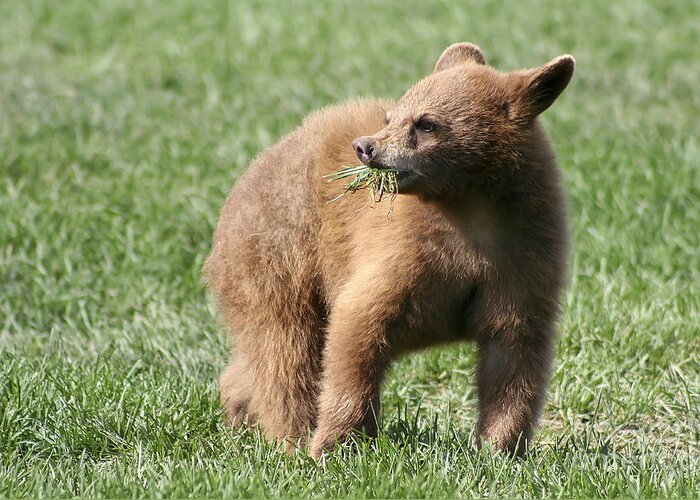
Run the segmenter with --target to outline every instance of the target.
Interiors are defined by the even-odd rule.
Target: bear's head
[[[482,51],[472,43],[458,43],[447,48],[438,61],[432,74],[417,83],[407,91],[386,117],[386,127],[373,136],[358,137],[352,144],[360,161],[373,167],[396,169],[399,192],[414,193],[426,198],[449,198],[461,185],[495,185],[507,180],[510,174],[532,161],[528,156],[544,139],[536,130],[536,117],[550,106],[570,82],[574,68],[574,57],[567,55],[561,56],[538,68],[507,73],[501,73],[486,65]]]

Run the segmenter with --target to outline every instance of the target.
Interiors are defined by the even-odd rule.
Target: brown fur
[[[538,69],[502,74],[483,64],[481,50],[470,44],[456,44],[445,50],[433,73],[410,89],[398,102],[363,100],[321,110],[307,118],[302,126],[257,158],[235,186],[223,207],[205,272],[233,342],[231,363],[221,377],[221,401],[231,422],[259,422],[269,438],[299,438],[313,432],[309,450],[316,457],[357,428],[375,434],[380,384],[391,360],[406,352],[446,342],[468,340],[478,343],[479,436],[497,448],[523,453],[541,409],[548,380],[560,293],[564,284],[568,238],[556,159],[536,118],[565,89],[573,71],[573,57],[563,56]],[[373,148],[372,165],[398,168],[400,192],[390,221],[385,201],[373,209],[367,206],[366,192],[359,192],[330,203],[343,189],[342,183],[324,181],[321,176],[358,163],[350,143],[359,136]]]

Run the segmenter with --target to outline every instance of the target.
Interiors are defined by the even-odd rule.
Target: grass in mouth
[[[332,200],[331,202],[335,201],[349,193],[353,193],[362,189],[367,189],[370,204],[373,207],[382,200],[385,194],[389,196],[390,202],[390,206],[388,216],[392,213],[395,199],[398,193],[398,186],[396,177],[397,171],[393,169],[381,169],[363,165],[351,167],[346,167],[333,173],[323,176],[330,181],[334,181],[351,178],[346,185],[344,192]]]

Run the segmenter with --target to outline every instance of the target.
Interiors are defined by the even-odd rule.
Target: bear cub
[[[574,70],[574,58],[565,54],[536,69],[501,73],[486,65],[480,48],[465,42],[447,47],[430,75],[414,85],[398,100],[357,100],[311,114],[300,127],[255,159],[234,187],[223,206],[204,271],[232,342],[232,357],[220,380],[221,401],[232,425],[258,423],[269,438],[284,441],[289,450],[310,434],[310,454],[317,457],[356,430],[376,435],[380,385],[390,362],[402,354],[433,345],[468,340],[478,345],[478,439],[513,454],[524,454],[542,408],[549,376],[560,296],[565,283],[568,236],[563,197],[555,155],[537,118],[565,90]],[[344,190],[343,182],[328,182],[323,176],[359,162],[397,171],[398,192],[391,219],[387,218],[388,201],[369,208],[365,192],[352,193],[332,202]]]

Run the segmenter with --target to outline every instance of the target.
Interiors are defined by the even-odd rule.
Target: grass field
[[[493,2],[253,1],[0,1],[0,497],[145,496],[558,497],[700,497],[700,56],[700,4],[696,0],[592,2],[537,0]],[[445,46],[461,39],[480,44],[492,64],[503,70],[539,65],[564,52],[577,56],[575,81],[543,119],[561,158],[574,238],[570,285],[564,299],[558,359],[543,422],[532,453],[522,462],[474,450],[475,394],[471,384],[474,354],[470,345],[422,353],[397,363],[383,389],[384,425],[378,441],[361,443],[358,452],[342,451],[320,465],[303,455],[286,456],[264,441],[258,431],[232,432],[221,423],[216,380],[227,358],[227,344],[198,275],[210,245],[213,226],[226,193],[256,153],[296,126],[307,111],[361,94],[396,97],[431,68]]]

